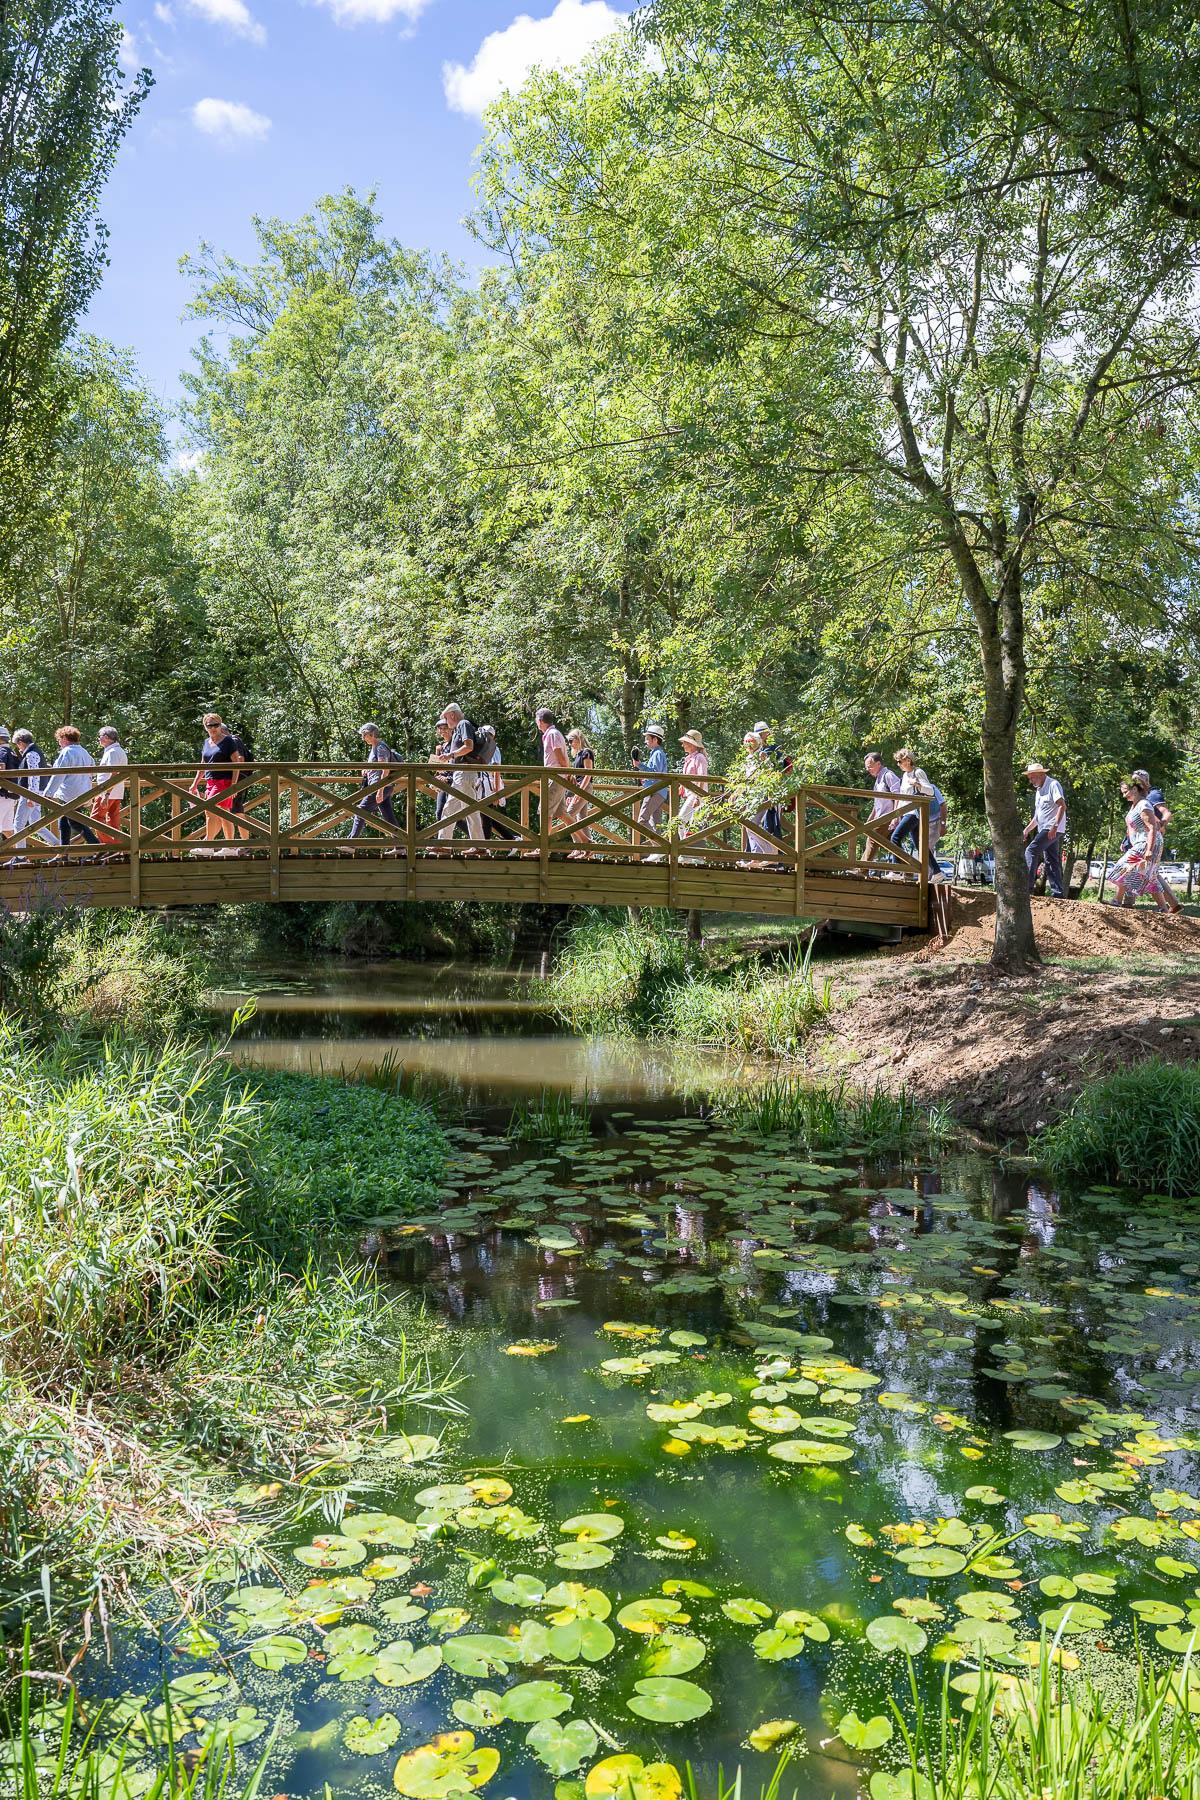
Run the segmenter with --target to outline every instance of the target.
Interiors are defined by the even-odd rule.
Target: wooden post
[[[794,854],[795,858],[794,881],[794,916],[799,917],[804,913],[807,809],[806,802],[807,789],[802,788],[796,791],[794,821]]]
[[[279,874],[280,852],[280,785],[278,771],[273,769],[269,777],[269,892],[271,901],[278,901],[280,889]]]
[[[406,777],[405,812],[406,897],[410,902],[416,899],[417,828],[418,824],[417,807],[417,777],[415,769],[409,769]]]
[[[181,827],[178,821],[182,806],[182,800],[178,793],[173,791],[171,795],[171,808],[172,824],[169,835],[171,842],[177,844],[181,842]]]
[[[549,858],[549,798],[550,782],[547,770],[543,769],[539,778],[539,897],[544,904],[549,898],[548,870]]]
[[[667,790],[667,807],[666,830],[668,838],[668,906],[673,909],[675,905],[678,846],[672,826],[675,815],[675,785],[668,781]]]
[[[292,781],[289,785],[290,791],[290,828],[293,833],[297,832],[300,822],[300,797],[299,786]],[[289,853],[293,856],[299,854],[298,846],[293,844]]]
[[[919,921],[927,930],[929,918],[929,855],[930,833],[929,796],[917,795],[919,830],[918,855],[920,862],[919,885]]]
[[[527,833],[529,829],[529,787],[527,783],[522,786],[519,798],[519,821],[523,832]]]
[[[130,875],[130,902],[133,907],[140,907],[141,897],[140,833],[142,796],[140,775],[134,774],[129,781],[127,793]]]

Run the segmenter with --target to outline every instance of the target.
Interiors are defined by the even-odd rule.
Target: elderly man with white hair
[[[1062,849],[1067,827],[1067,808],[1062,784],[1051,776],[1040,761],[1031,761],[1023,771],[1033,790],[1034,815],[1024,831],[1029,891],[1033,893],[1040,865],[1045,862],[1047,887],[1051,897],[1060,899],[1064,897]]]
[[[446,802],[438,835],[440,839],[451,839],[454,835],[456,819],[468,803],[477,800],[478,767],[475,748],[476,728],[466,717],[460,705],[452,701],[446,705],[438,723],[445,723],[450,729],[450,735],[443,752],[434,760],[451,765],[451,791]],[[468,813],[464,821],[470,838],[481,842],[484,836],[482,815],[477,809]]]
[[[90,814],[97,823],[97,835],[102,843],[112,844],[118,841],[109,834],[120,829],[122,804],[126,790],[126,781],[120,779],[94,798]],[[101,750],[99,768],[103,771],[127,767],[129,756],[120,742],[118,730],[110,724],[99,728],[98,739]]]

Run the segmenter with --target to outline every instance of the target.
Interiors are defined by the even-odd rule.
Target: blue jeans
[[[1062,866],[1062,835],[1058,832],[1052,840],[1048,838],[1046,830],[1037,832],[1025,847],[1025,858],[1028,874],[1029,891],[1033,893],[1039,866],[1044,859],[1046,870],[1046,886],[1052,898],[1064,898],[1064,886]]]
[[[919,854],[920,840],[920,818],[918,812],[914,811],[903,815],[890,833],[890,840],[894,846],[901,848],[907,846],[914,855]],[[934,829],[937,823],[936,817],[930,816],[930,843],[928,853],[931,874],[940,874],[940,869],[933,845]]]
[[[353,820],[349,834],[352,839],[361,835],[368,818],[375,815],[394,827],[396,823],[390,789],[379,795],[368,792],[359,802],[356,811],[357,815]]]

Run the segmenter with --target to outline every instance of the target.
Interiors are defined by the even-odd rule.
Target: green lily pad
[[[401,1731],[400,1721],[391,1712],[384,1712],[372,1720],[360,1715],[352,1718],[347,1722],[343,1737],[344,1746],[349,1752],[359,1755],[376,1755],[387,1751],[398,1741]]]
[[[248,1654],[251,1661],[259,1668],[273,1672],[277,1672],[286,1666],[303,1662],[307,1655],[306,1645],[300,1638],[287,1634],[276,1634],[260,1640],[250,1647]]]
[[[556,1683],[548,1680],[533,1680],[516,1685],[503,1695],[503,1708],[506,1718],[523,1723],[534,1723],[553,1719],[570,1710],[572,1703],[570,1694]]]
[[[474,1734],[465,1730],[439,1734],[428,1743],[405,1753],[394,1768],[393,1782],[398,1792],[412,1800],[447,1800],[484,1786],[499,1769],[500,1753],[492,1747],[475,1748]]]
[[[322,1569],[349,1567],[364,1560],[366,1556],[366,1548],[362,1541],[353,1537],[334,1534],[323,1534],[315,1537],[311,1544],[296,1547],[293,1552],[296,1559],[307,1567]]]
[[[608,1513],[589,1513],[575,1516],[563,1522],[559,1530],[565,1536],[573,1536],[580,1542],[600,1543],[612,1540],[621,1535],[625,1528],[623,1519]]]
[[[789,1439],[768,1446],[768,1453],[772,1458],[793,1465],[816,1466],[849,1460],[855,1454],[850,1446],[808,1439]]]
[[[645,1676],[679,1676],[689,1673],[703,1661],[707,1653],[704,1641],[692,1634],[668,1626],[652,1641],[642,1660],[642,1668]]]
[[[1062,1442],[1061,1436],[1053,1433],[1028,1429],[1017,1429],[1004,1432],[1003,1437],[1020,1451],[1034,1452],[1051,1450],[1060,1446]]]
[[[875,1715],[864,1722],[853,1710],[842,1716],[837,1727],[838,1734],[850,1749],[871,1751],[888,1742],[893,1734],[893,1726],[890,1720],[882,1715]]]
[[[404,1687],[416,1685],[427,1679],[443,1665],[444,1653],[440,1646],[427,1645],[416,1648],[408,1640],[398,1640],[384,1647],[376,1659],[374,1672],[375,1680],[385,1687]]]
[[[704,1689],[689,1681],[668,1677],[658,1677],[638,1681],[635,1685],[634,1694],[627,1702],[628,1709],[640,1717],[662,1724],[683,1723],[703,1716],[711,1710],[712,1698]]]
[[[867,1640],[875,1650],[885,1655],[900,1652],[910,1656],[918,1655],[925,1647],[928,1641],[926,1632],[914,1620],[885,1613],[868,1622],[865,1633]]]
[[[526,1737],[525,1742],[547,1769],[555,1776],[564,1776],[577,1769],[594,1754],[599,1742],[596,1732],[587,1721],[577,1719],[558,1721],[546,1719],[534,1724]]]
[[[585,1570],[603,1566],[613,1560],[613,1551],[604,1543],[581,1541],[571,1541],[555,1545],[554,1561],[557,1567],[570,1570]]]

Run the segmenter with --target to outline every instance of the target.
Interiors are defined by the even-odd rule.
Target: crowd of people
[[[84,747],[78,727],[63,724],[55,733],[58,754],[49,762],[30,731],[0,728],[0,840],[20,833],[66,849],[75,838],[99,847],[117,843],[127,783],[117,774],[130,761],[115,726],[100,727],[95,756]],[[448,703],[437,720],[430,760],[435,769],[436,854],[462,829],[471,841],[465,854],[484,854],[484,840],[517,840],[521,834],[507,819],[502,753],[494,725],[473,723],[457,702]],[[907,745],[894,751],[894,768],[873,748],[863,758],[873,797],[864,859],[882,876],[899,851],[903,868],[912,868],[921,854],[921,807],[904,802],[921,796],[927,803],[925,846],[930,881],[943,880],[937,847],[947,828],[948,800]],[[681,732],[678,768],[671,770],[665,726],[652,720],[630,759],[637,831],[652,845],[665,836],[673,809],[673,829],[684,838],[706,828],[720,802],[710,802],[709,753],[699,729]],[[760,867],[778,859],[796,806],[792,759],[777,745],[771,723],[761,719],[743,735],[743,761],[730,782],[739,805],[745,866]],[[1147,896],[1165,913],[1182,910],[1160,868],[1171,812],[1146,770],[1134,770],[1121,784],[1126,834],[1112,871],[1115,906],[1130,907]],[[598,820],[590,787],[598,758],[584,728],[562,729],[550,708],[539,707],[534,718],[544,768],[564,771],[564,780],[548,782],[545,799],[548,829],[569,832],[575,859],[593,854]],[[205,842],[224,840],[226,854],[236,854],[244,796],[239,790],[244,766],[254,761],[247,738],[227,726],[219,712],[203,716],[204,737],[190,793],[208,802],[203,813]],[[1043,877],[1050,897],[1064,898],[1063,852],[1069,831],[1063,784],[1038,760],[1023,770],[1032,791],[1032,815],[1025,830],[1025,857],[1031,893]],[[389,767],[400,762],[375,721],[358,728],[365,753],[346,854],[374,822],[397,828]],[[45,802],[74,807],[42,823]],[[106,780],[85,811],[80,805],[100,777]]]

